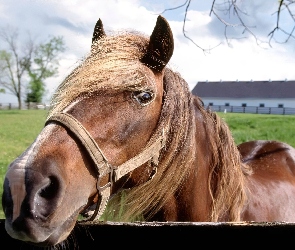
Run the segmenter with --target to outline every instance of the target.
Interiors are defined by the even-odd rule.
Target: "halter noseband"
[[[145,147],[141,153],[130,159],[124,163],[118,166],[112,166],[108,161],[99,147],[93,138],[81,123],[75,118],[71,115],[67,113],[60,112],[50,116],[46,121],[45,126],[52,122],[57,122],[63,125],[76,135],[94,162],[95,167],[97,174],[97,187],[99,198],[95,210],[91,216],[84,220],[89,221],[98,220],[103,213],[106,207],[108,201],[111,194],[111,190],[112,184],[118,180],[123,176],[127,174],[143,164],[150,160],[156,165],[158,165],[158,160],[160,152],[164,145],[165,141],[164,131],[154,142],[149,144]],[[100,179],[105,176],[109,174],[109,180],[107,184],[101,187],[100,184]]]

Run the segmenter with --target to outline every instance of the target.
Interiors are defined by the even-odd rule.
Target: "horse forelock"
[[[49,115],[56,112],[60,112],[78,98],[90,95],[101,90],[112,89],[119,91],[141,89],[142,87],[142,80],[145,76],[143,66],[140,62],[140,59],[146,51],[149,39],[139,33],[132,33],[121,33],[110,36],[106,36],[95,42],[92,46],[91,51],[69,75],[65,79],[59,86],[53,95],[51,102],[51,107]]]

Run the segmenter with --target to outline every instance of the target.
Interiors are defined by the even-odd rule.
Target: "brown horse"
[[[52,105],[44,128],[36,139],[26,151],[10,164],[5,179],[2,201],[6,219],[6,231],[14,238],[42,246],[54,245],[66,239],[81,214],[89,220],[98,220],[104,211],[109,199],[116,213],[120,204],[120,194],[124,195],[124,209],[120,213],[120,220],[129,221],[139,216],[148,221],[192,221],[196,222],[241,221],[282,221],[295,222],[295,149],[284,143],[273,141],[252,141],[236,146],[227,125],[217,114],[204,108],[201,100],[189,91],[188,85],[182,77],[167,66],[173,52],[173,37],[169,25],[163,17],[159,16],[150,38],[135,32],[106,35],[101,20],[97,22],[93,35],[91,52],[71,74],[62,82],[52,99]]]

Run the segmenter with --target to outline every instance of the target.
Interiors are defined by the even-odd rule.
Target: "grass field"
[[[226,122],[228,124],[237,145],[246,141],[261,139],[268,140],[278,140],[289,144],[295,147],[295,116],[272,115],[264,114],[252,114],[222,113],[218,113]]]
[[[0,110],[0,194],[2,195],[4,175],[7,169],[8,165],[28,147],[34,140],[43,127],[47,114],[47,110]],[[0,218],[4,218],[2,207],[2,203],[1,202],[0,211]]]
[[[2,195],[4,175],[10,162],[23,152],[34,140],[43,127],[47,114],[47,110],[0,110],[0,193]],[[231,130],[236,143],[237,144],[251,140],[262,139],[283,141],[295,147],[295,131],[294,127],[295,123],[295,116],[268,115],[248,114],[218,113],[228,124]],[[0,218],[4,218],[1,204],[0,209]]]

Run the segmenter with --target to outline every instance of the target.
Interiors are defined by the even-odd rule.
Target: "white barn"
[[[200,97],[203,101],[205,106],[211,106],[220,105],[224,106],[257,107],[290,108],[295,108],[295,80],[272,81],[228,81],[208,82],[210,81],[202,82],[198,82],[192,91],[193,94]]]

